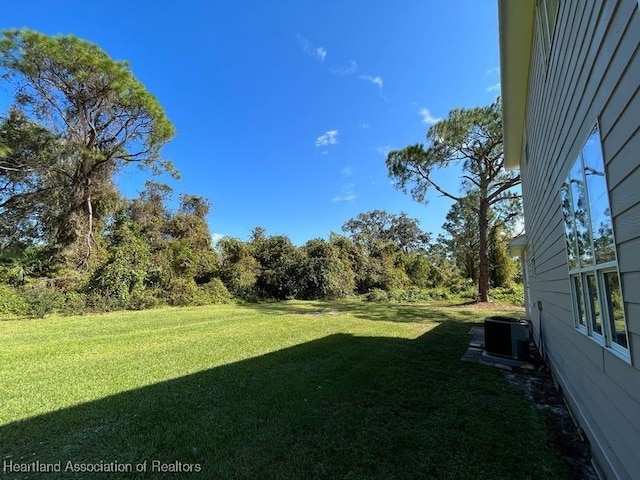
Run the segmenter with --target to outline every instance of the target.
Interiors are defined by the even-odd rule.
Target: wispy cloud
[[[499,82],[495,84],[486,88],[486,91],[489,92],[497,91],[499,92],[501,88],[501,83]]]
[[[347,167],[342,168],[340,172],[341,176],[344,177],[350,177],[353,173],[353,169],[349,166],[345,166]]]
[[[489,68],[486,72],[485,71],[486,75],[493,74],[500,74],[500,67]]]
[[[332,202],[336,203],[345,201],[349,202],[353,202],[357,197],[357,195],[354,190],[354,184],[350,183],[342,186],[340,194],[337,195],[332,198]]]
[[[422,116],[422,120],[423,124],[428,125],[432,125],[436,123],[442,119],[440,118],[434,117],[431,113],[427,108],[422,108],[418,110],[418,115]]]
[[[342,61],[334,63],[332,62],[330,66],[325,63],[329,53],[325,47],[315,45],[302,35],[299,34],[296,36],[298,45],[303,53],[321,63],[323,63],[331,74],[341,77],[352,77],[358,72],[359,66],[355,60],[349,60],[348,62]],[[387,101],[382,92],[384,81],[381,76],[366,75],[360,75],[358,78],[369,82],[377,86],[384,101]]]
[[[327,53],[327,51],[325,48],[321,47],[316,47],[315,50],[315,54],[316,58],[320,60],[320,61],[324,61],[326,57]]]
[[[297,35],[298,44],[303,52],[309,56],[323,63],[327,55],[327,50],[323,47],[314,45],[308,40],[304,37],[300,35]]]
[[[329,130],[323,134],[318,137],[315,142],[315,147],[323,147],[331,145],[334,145],[338,143],[338,130]]]
[[[390,145],[386,145],[384,146],[379,146],[375,148],[376,152],[386,157],[387,156],[389,152],[393,150],[393,147],[389,146]]]
[[[384,81],[383,81],[382,77],[378,76],[365,75],[361,75],[359,78],[362,80],[368,81],[372,83],[373,84],[378,86],[380,90],[383,88]]]
[[[350,76],[354,75],[357,71],[358,67],[357,63],[353,60],[351,60],[348,65],[337,65],[330,67],[329,71],[333,74],[339,76]]]
[[[360,124],[360,127],[363,129],[368,129],[370,128],[370,124],[366,123],[362,123],[364,124]]]

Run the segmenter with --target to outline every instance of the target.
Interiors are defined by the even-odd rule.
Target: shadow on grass
[[[459,362],[468,341],[468,325],[446,321],[415,340],[360,337],[338,334],[272,353],[119,394],[0,427],[0,452],[6,473],[7,462],[61,463],[62,473],[11,473],[8,478],[70,478],[64,470],[68,461],[81,465],[117,462],[122,466],[147,464],[147,473],[79,474],[78,478],[372,478],[565,478],[563,464],[547,445],[548,437],[542,417],[496,370]],[[179,474],[153,471],[154,460]],[[199,468],[201,472],[187,473],[183,470]]]
[[[243,305],[244,307],[275,315],[286,315],[295,314],[319,316],[346,313],[363,320],[409,323],[475,322],[480,322],[487,316],[496,312],[480,308],[473,308],[475,302],[460,304],[408,304],[385,302],[371,302],[347,300],[319,301],[285,301],[269,303],[248,303]],[[516,314],[523,310],[517,306],[502,308],[500,313],[511,313]]]

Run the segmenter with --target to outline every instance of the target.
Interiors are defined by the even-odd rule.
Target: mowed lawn
[[[10,473],[7,478],[214,478],[297,479],[318,478],[515,479],[566,478],[566,468],[551,445],[544,417],[496,369],[459,362],[468,344],[470,326],[495,312],[462,306],[400,305],[349,300],[330,302],[290,302],[122,312],[90,316],[0,321],[0,452],[2,464],[61,464],[61,473]],[[107,464],[133,469],[130,473],[69,473],[69,461],[74,468],[101,469]]]

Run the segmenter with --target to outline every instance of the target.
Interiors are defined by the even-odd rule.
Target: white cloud
[[[365,75],[361,75],[359,78],[363,80],[368,81],[376,85],[381,89],[383,88],[383,82],[384,84],[382,77],[378,76]]]
[[[422,118],[422,122],[426,125],[432,125],[436,123],[442,119],[438,118],[437,118],[432,115],[430,111],[426,108],[423,108],[419,109],[418,113]]]
[[[390,145],[386,145],[384,146],[379,146],[375,148],[376,152],[386,157],[387,156],[389,152],[393,150],[393,147],[389,146]]]
[[[370,124],[366,123],[364,123],[359,126],[363,129],[368,129],[370,128]]]
[[[495,68],[491,68],[486,71],[486,75],[493,74],[500,74],[500,67],[493,67]]]
[[[332,74],[339,76],[350,76],[354,75],[357,71],[358,67],[357,63],[352,59],[348,65],[339,65],[333,66],[329,69]]]
[[[338,143],[337,137],[338,135],[338,130],[330,130],[325,133],[317,138],[315,142],[315,147],[322,147],[330,145],[334,145]]]
[[[333,197],[332,202],[336,203],[345,201],[349,202],[353,202],[357,198],[357,194],[355,193],[353,184],[349,183],[342,186],[340,194]]]
[[[321,62],[325,60],[327,53],[326,49],[322,47],[319,47],[315,48],[315,55],[317,59],[321,61]]]
[[[343,168],[342,168],[340,172],[341,176],[344,177],[348,177],[352,175],[353,174],[353,170],[351,167],[347,166]]]
[[[496,83],[496,84],[486,88],[486,91],[489,92],[496,91],[500,91],[501,87],[501,83],[500,82]]]
[[[309,56],[312,57],[323,63],[327,55],[327,50],[323,47],[319,46],[315,46],[304,37],[300,35],[297,35],[297,40],[298,44],[303,52]]]

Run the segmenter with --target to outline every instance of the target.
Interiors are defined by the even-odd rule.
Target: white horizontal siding
[[[535,41],[533,47],[526,120],[528,158],[522,169],[523,198],[529,245],[527,256],[530,315],[533,321],[536,338],[540,333],[541,321],[548,358],[568,394],[575,402],[586,431],[593,436],[591,443],[598,451],[595,456],[608,464],[602,468],[623,478],[637,478],[640,471],[640,349],[640,18],[637,0],[594,0],[587,2],[562,1],[550,57],[546,59]],[[575,328],[568,272],[564,230],[559,194],[559,189],[595,123],[599,123],[605,158],[615,236],[618,253],[633,362],[631,366]],[[536,307],[539,300],[542,304],[542,313]]]

